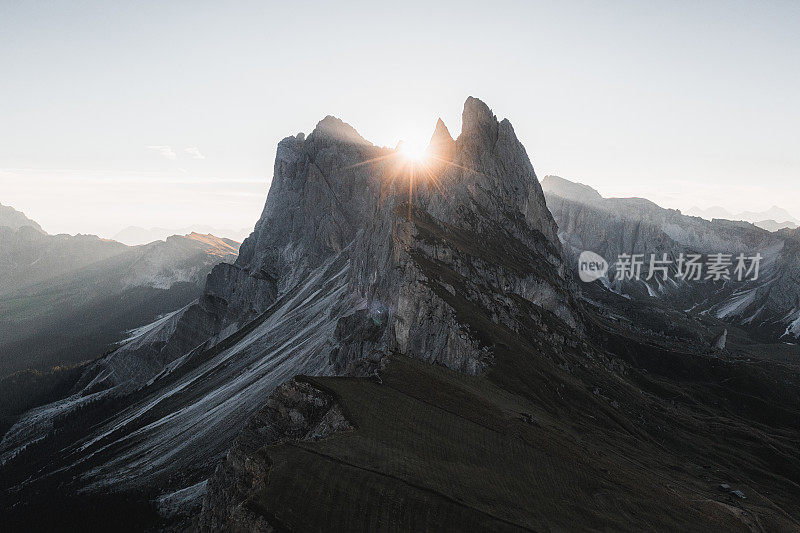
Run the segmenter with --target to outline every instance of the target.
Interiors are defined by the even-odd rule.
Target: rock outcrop
[[[399,353],[474,375],[491,367],[496,346],[475,333],[469,323],[480,316],[515,330],[550,315],[579,337],[584,325],[551,216],[529,158],[508,120],[499,121],[483,102],[469,97],[464,105],[462,133],[454,141],[441,121],[437,122],[426,163],[414,163],[393,150],[373,146],[347,124],[329,115],[310,134],[287,137],[278,144],[273,180],[261,218],[233,264],[220,264],[209,273],[204,294],[192,305],[150,327],[88,370],[81,381],[83,388],[67,401],[39,410],[33,419],[23,419],[0,445],[0,461],[24,460],[28,443],[47,438],[53,415],[68,419],[71,411],[111,400],[126,408],[105,417],[103,423],[72,432],[71,451],[59,464],[60,472],[72,473],[74,489],[174,491],[195,485],[209,476],[241,428],[276,387],[293,375],[373,374],[390,354]],[[552,340],[544,324],[538,334],[543,345]]]
[[[726,346],[728,331],[726,328],[721,334],[717,336],[713,343],[712,347],[716,350],[724,350]]]
[[[254,516],[247,508],[247,500],[265,481],[270,467],[266,457],[258,452],[265,446],[294,441],[312,441],[325,438],[337,432],[355,429],[343,414],[340,406],[331,395],[307,382],[295,378],[278,387],[268,398],[264,407],[251,418],[236,438],[230,450],[209,481],[200,523],[200,531],[272,531],[271,526],[263,518]]]

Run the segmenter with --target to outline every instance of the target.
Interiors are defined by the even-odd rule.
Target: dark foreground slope
[[[796,512],[797,487],[778,476],[765,478],[756,465],[740,471],[747,462],[734,459],[745,439],[716,444],[712,435],[681,432],[673,437],[691,439],[669,452],[659,440],[643,438],[638,424],[626,430],[626,414],[606,413],[595,401],[572,402],[574,408],[595,413],[565,422],[569,413],[554,413],[528,394],[513,394],[492,379],[473,378],[398,356],[381,375],[381,380],[336,378],[309,379],[309,383],[337,398],[354,429],[341,431],[325,439],[284,443],[260,449],[251,462],[262,461],[265,470],[240,510],[226,522],[226,528],[256,529],[253,524],[269,524],[281,531],[434,531],[599,530],[748,531],[757,524],[767,531],[793,530],[799,526],[787,513]],[[718,488],[723,481],[746,493],[746,501]],[[712,460],[719,453],[732,458],[735,464],[722,466]]]
[[[798,363],[779,364],[753,349],[746,360],[705,349],[719,323],[676,322],[675,340],[658,336],[663,316],[644,307],[624,308],[611,299],[588,308],[590,336],[582,341],[560,321],[533,308],[513,330],[492,320],[484,308],[459,296],[458,275],[449,269],[431,266],[424,271],[432,288],[446,280],[458,289],[447,298],[472,333],[493,350],[494,363],[483,375],[471,376],[393,353],[384,357],[371,376],[356,378],[299,378],[279,388],[249,424],[211,480],[199,525],[203,530],[286,531],[547,531],[551,530],[678,531],[794,531],[800,528],[800,428]],[[620,310],[629,321],[624,325],[603,316],[605,304]],[[483,241],[473,253],[492,251],[502,243]],[[544,330],[552,342],[541,344]]]

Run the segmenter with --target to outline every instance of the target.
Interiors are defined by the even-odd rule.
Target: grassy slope
[[[403,357],[395,357],[382,376],[383,384],[365,378],[309,378],[312,382],[338,396],[357,429],[317,442],[294,443],[262,449],[272,463],[267,486],[248,503],[252,509],[291,531],[381,531],[400,530],[427,531],[595,529],[745,530],[737,503],[701,477],[707,471],[674,455],[665,455],[658,445],[604,427],[603,416],[565,423],[541,408],[538,403],[500,387],[490,379],[469,377]],[[748,485],[747,506],[769,530],[788,528],[793,522]]]

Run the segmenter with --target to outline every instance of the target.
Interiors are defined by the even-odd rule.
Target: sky
[[[664,206],[682,209],[720,205],[732,211],[758,211],[778,204],[800,219],[800,31],[800,2],[664,1],[660,2],[373,2],[35,1],[0,0],[0,203],[20,209],[51,233],[94,233],[108,238],[126,226],[252,228],[261,213],[271,178],[276,144],[283,137],[310,130],[327,114],[339,116],[376,145],[395,146],[401,138],[414,143],[429,137],[439,116],[456,135],[464,100],[471,94],[511,121],[540,178],[550,173],[593,186],[605,196],[643,196]]]

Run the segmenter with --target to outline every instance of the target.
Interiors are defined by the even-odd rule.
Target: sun
[[[397,150],[402,156],[411,161],[416,162],[423,162],[428,156],[428,148],[426,143],[413,140],[401,140],[398,145]]]

